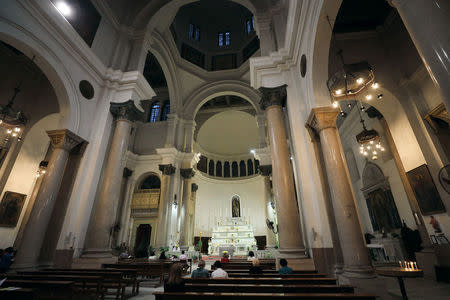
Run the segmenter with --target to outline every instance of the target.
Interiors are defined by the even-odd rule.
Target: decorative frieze
[[[180,169],[180,173],[181,175],[184,179],[188,179],[192,178],[195,174],[195,171],[194,173],[193,168],[188,168],[186,169]]]
[[[51,140],[52,147],[55,148],[61,148],[70,152],[73,148],[81,143],[85,142],[85,140],[74,133],[67,129],[62,129],[60,130],[55,130],[47,131],[47,133]]]
[[[144,113],[139,110],[135,105],[133,100],[130,100],[126,102],[111,102],[110,105],[110,111],[114,118],[114,120],[127,120],[132,122],[137,121],[143,120],[144,118]]]
[[[259,90],[261,92],[262,96],[260,103],[260,107],[264,110],[269,107],[272,106],[284,106],[284,105],[286,101],[286,89],[287,85],[285,84],[280,86],[271,88],[264,87],[260,87]]]
[[[160,166],[159,164],[159,169],[163,174],[164,175],[169,175],[169,176],[175,173],[176,168],[170,164],[161,164]]]

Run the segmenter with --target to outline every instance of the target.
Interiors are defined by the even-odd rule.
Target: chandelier
[[[360,154],[366,157],[371,156],[372,160],[378,160],[378,151],[382,152],[386,151],[385,150],[381,143],[381,138],[377,131],[373,129],[369,130],[366,128],[365,123],[360,110],[358,110],[360,115],[360,121],[363,127],[363,131],[356,135],[356,139],[360,146],[359,145]]]
[[[5,145],[11,138],[18,138],[16,139],[21,142],[23,130],[27,121],[27,120],[22,111],[13,109],[13,105],[16,97],[21,90],[21,86],[23,81],[21,81],[15,89],[12,97],[6,105],[0,105],[0,126],[6,130],[6,136],[4,141]],[[31,61],[33,62],[35,58],[34,55]]]

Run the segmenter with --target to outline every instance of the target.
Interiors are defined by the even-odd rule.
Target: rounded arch
[[[140,174],[140,175],[136,181],[135,188],[136,191],[140,189],[140,188],[147,178],[154,176],[154,177],[158,178],[158,179],[161,184],[161,179],[159,175],[157,173],[150,171],[151,172],[147,172]]]
[[[376,164],[372,162],[367,161],[362,173],[363,188],[371,187],[385,180],[385,177],[383,172],[380,167]]]
[[[171,104],[171,113],[176,113],[181,105],[181,98],[180,93],[181,89],[177,74],[177,67],[169,47],[162,36],[156,31],[153,31],[150,39],[147,46],[147,50],[153,54],[160,65],[164,74],[167,84],[168,91]]]
[[[47,78],[52,86],[56,95],[59,106],[59,111],[61,118],[58,126],[61,128],[66,128],[76,133],[78,131],[80,119],[80,106],[77,91],[77,86],[70,77],[70,73],[66,68],[61,58],[39,39],[29,32],[22,30],[0,19],[0,40],[5,42],[16,48],[30,58],[34,55],[36,55],[34,63],[40,68]]]
[[[203,104],[216,97],[226,95],[236,95],[248,101],[254,108],[257,115],[262,113],[259,103],[261,97],[260,93],[246,84],[240,81],[230,80],[221,81],[210,83],[203,86],[193,92],[184,105],[184,117],[188,120],[194,120],[198,111]]]

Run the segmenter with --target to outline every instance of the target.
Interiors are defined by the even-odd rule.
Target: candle
[[[418,270],[417,263],[415,262],[414,261],[415,269]]]
[[[407,269],[407,266],[406,261],[403,261],[404,268]]]

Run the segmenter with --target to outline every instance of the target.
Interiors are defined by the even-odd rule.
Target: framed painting
[[[26,195],[14,192],[6,191],[3,196],[2,200],[0,203],[0,227],[14,227],[16,226],[22,209],[25,201]]]
[[[410,171],[406,172],[407,177],[415,194],[418,203],[423,215],[428,215],[445,212],[445,208],[426,164],[424,164]]]

